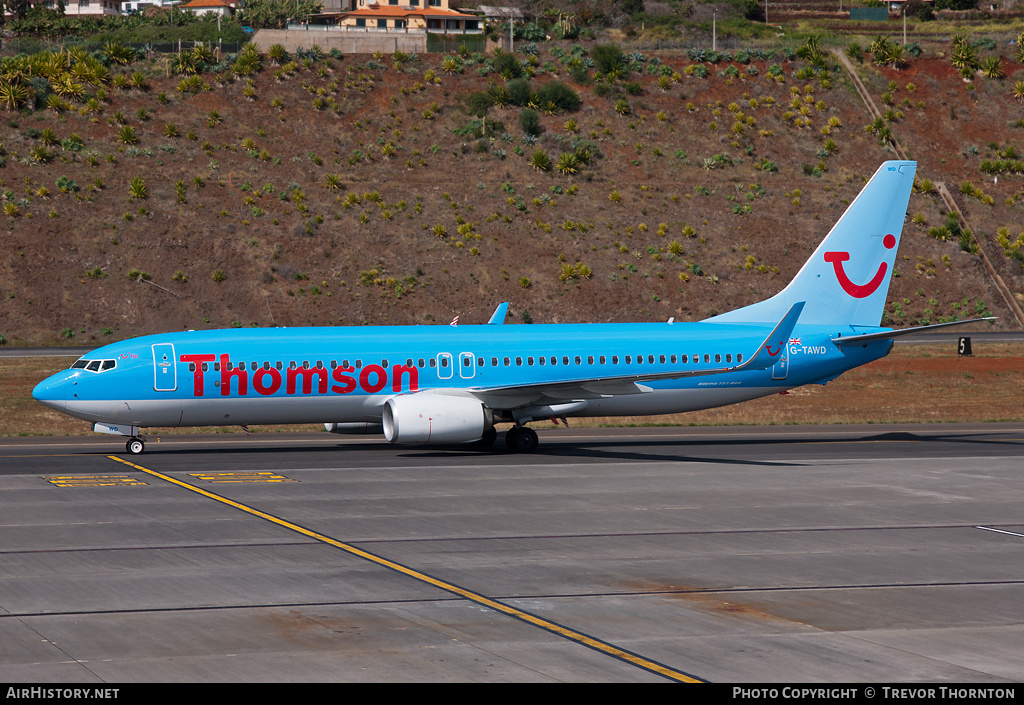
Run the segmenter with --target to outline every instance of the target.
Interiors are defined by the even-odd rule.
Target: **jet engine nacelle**
[[[381,423],[359,422],[338,422],[336,423],[324,423],[325,428],[328,432],[336,434],[371,435],[375,435],[383,433],[383,427]]]
[[[471,397],[440,394],[421,393],[393,397],[385,403],[383,411],[383,427],[385,437],[389,442],[403,444],[440,444],[465,443],[479,440],[493,425],[491,412],[478,400]]]

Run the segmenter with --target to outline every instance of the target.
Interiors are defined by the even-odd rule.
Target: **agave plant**
[[[33,96],[33,91],[31,87],[22,81],[20,75],[15,76],[3,79],[0,79],[0,103],[7,111],[17,110],[30,101]]]
[[[448,56],[442,62],[441,68],[445,73],[452,74],[461,73],[463,70],[462,62],[456,57]]]
[[[980,69],[984,78],[995,79],[1001,79],[1005,77],[1005,72],[1002,67],[1000,57],[995,55],[984,58],[980,65]]]
[[[119,142],[126,145],[133,145],[139,142],[135,129],[129,125],[124,125],[120,128],[117,139]]]
[[[577,173],[579,166],[579,161],[576,154],[570,152],[560,154],[555,161],[555,169],[564,175],[571,175]]]
[[[191,54],[197,65],[208,64],[214,63],[215,59],[214,53],[210,47],[204,43],[198,44],[192,49]]]
[[[543,172],[550,170],[551,166],[551,159],[543,150],[537,149],[530,159],[530,164],[533,168]]]
[[[63,74],[52,83],[54,91],[63,98],[76,100],[80,100],[84,94],[84,88],[83,84],[76,82],[70,74]]]
[[[102,51],[111,62],[123,65],[130,63],[135,57],[135,51],[131,48],[114,41],[110,41],[104,45]]]
[[[874,60],[877,65],[884,65],[897,70],[901,70],[909,65],[909,56],[903,45],[890,42],[887,46],[874,53]]]
[[[148,189],[144,181],[141,177],[134,177],[129,184],[129,197],[133,200],[145,200],[148,196]]]
[[[967,43],[963,43],[955,46],[950,59],[952,65],[963,73],[968,70],[972,72],[978,68],[979,64],[976,48],[972,45]]]

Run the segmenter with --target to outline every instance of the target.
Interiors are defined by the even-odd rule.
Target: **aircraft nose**
[[[32,395],[35,400],[49,407],[62,411],[66,409],[67,391],[67,376],[63,373],[59,373],[48,378],[37,384],[33,390]]]

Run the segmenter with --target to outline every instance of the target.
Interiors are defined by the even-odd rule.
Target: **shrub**
[[[616,45],[600,45],[595,47],[592,52],[592,56],[598,71],[604,74],[612,73],[622,68],[625,63],[623,54],[620,48]]]
[[[538,136],[543,132],[543,128],[540,123],[540,118],[538,113],[532,109],[525,109],[520,113],[519,120],[520,126],[527,135]]]
[[[558,81],[551,81],[542,87],[536,94],[536,104],[541,105],[545,105],[550,102],[562,111],[571,112],[578,110],[582,103],[580,96],[571,88],[567,85]]]
[[[497,73],[507,80],[521,77],[523,72],[521,64],[514,54],[508,53],[504,53],[494,59],[494,68]]]
[[[519,78],[509,82],[506,86],[510,102],[514,105],[522,107],[528,103],[531,96],[531,92],[529,80],[524,78]]]

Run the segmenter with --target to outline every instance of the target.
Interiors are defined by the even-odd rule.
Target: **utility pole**
[[[713,51],[717,51],[716,32],[716,27],[717,7],[713,12]]]

